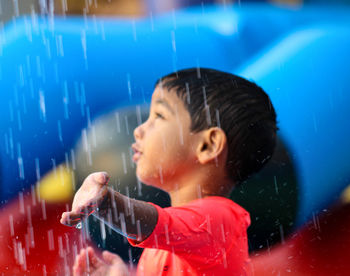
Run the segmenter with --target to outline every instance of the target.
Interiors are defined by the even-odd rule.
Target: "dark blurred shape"
[[[290,156],[292,155],[281,138],[279,136],[274,154],[271,159],[261,171],[253,176],[232,192],[231,199],[245,208],[251,214],[251,225],[248,230],[249,247],[250,251],[255,251],[283,241],[294,229],[296,217],[298,209],[298,186],[295,167]]]
[[[170,206],[170,199],[168,194],[161,190],[141,183],[137,181],[135,170],[136,168],[132,160],[132,154],[131,145],[134,141],[133,130],[147,118],[148,114],[148,106],[131,106],[115,110],[99,117],[94,121],[88,129],[82,131],[82,135],[76,146],[76,168],[75,172],[76,180],[76,190],[81,185],[83,181],[90,173],[98,171],[106,171],[110,176],[109,185],[115,190],[127,196],[145,201],[152,202],[160,206],[165,207]],[[99,248],[105,249],[118,254],[127,262],[137,262],[142,252],[142,249],[130,246],[126,239],[106,226],[102,225],[100,221],[94,217],[89,217],[89,228],[91,237],[95,242]]]

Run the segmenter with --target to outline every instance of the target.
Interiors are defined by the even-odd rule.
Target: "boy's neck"
[[[231,181],[224,177],[220,175],[206,174],[200,173],[198,177],[196,176],[171,186],[175,188],[169,191],[168,190],[171,200],[171,206],[175,207],[184,205],[194,200],[211,196],[216,196],[229,197],[231,192],[234,185]]]

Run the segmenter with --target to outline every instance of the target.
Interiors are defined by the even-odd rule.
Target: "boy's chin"
[[[137,173],[136,175],[139,181],[144,184],[150,186],[160,189],[166,192],[169,192],[164,188],[164,184],[157,178],[157,179],[150,177],[144,176],[146,175],[141,175]]]

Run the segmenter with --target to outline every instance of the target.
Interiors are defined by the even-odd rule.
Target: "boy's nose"
[[[138,140],[142,138],[143,136],[143,132],[144,134],[143,129],[143,124],[139,125],[139,126],[135,128],[134,133],[135,140]]]

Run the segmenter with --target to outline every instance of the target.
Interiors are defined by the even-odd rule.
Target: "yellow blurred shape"
[[[350,203],[350,184],[347,188],[346,187],[342,193],[341,197],[343,202],[346,203]]]
[[[48,202],[55,202],[55,203],[68,201],[73,197],[74,191],[74,178],[73,172],[63,165],[61,165],[55,168],[57,169],[51,171],[43,177],[37,187],[37,191],[40,198]]]

